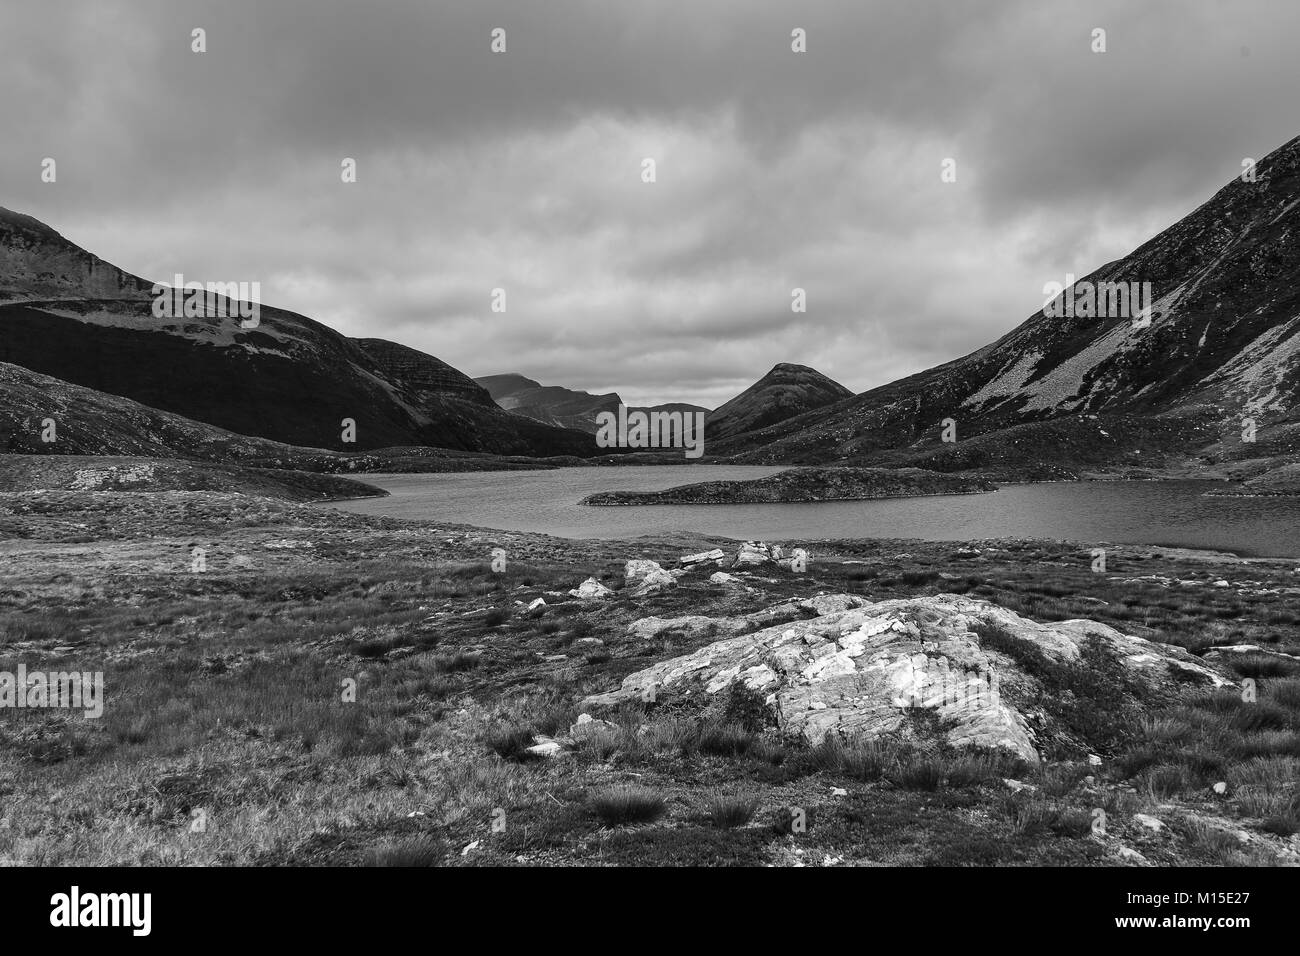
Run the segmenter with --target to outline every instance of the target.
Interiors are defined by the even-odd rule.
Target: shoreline
[[[599,508],[677,506],[751,506],[832,504],[841,502],[895,500],[915,498],[971,496],[997,493],[999,488],[986,490],[964,491],[920,492],[909,494],[890,494],[842,497],[761,501],[728,500],[710,501],[671,500],[648,501],[594,502],[584,499],[578,502],[578,506]],[[643,494],[657,494],[650,492]]]

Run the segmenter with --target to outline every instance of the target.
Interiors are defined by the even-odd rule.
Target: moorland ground
[[[15,864],[822,864],[1295,863],[1300,842],[1300,659],[1300,604],[1296,562],[1123,546],[1108,548],[1106,572],[1093,572],[1091,545],[1061,542],[809,541],[806,573],[770,566],[740,572],[741,587],[710,583],[711,568],[688,572],[674,586],[635,598],[623,585],[626,560],[646,557],[674,567],[680,555],[736,543],[679,534],[631,541],[581,541],[348,514],[323,505],[208,491],[124,492],[0,493],[0,669],[104,671],[105,711],[99,720],[60,710],[0,710],[0,860]],[[872,600],[947,592],[986,598],[1037,621],[1088,618],[1204,655],[1217,646],[1254,644],[1273,653],[1222,654],[1224,673],[1256,680],[1259,700],[1247,703],[1235,687],[1140,701],[1095,674],[1064,675],[1054,697],[1070,705],[1062,718],[1105,729],[1094,754],[1060,751],[1036,768],[990,753],[957,752],[927,737],[923,713],[907,740],[841,741],[814,747],[785,737],[742,692],[696,702],[671,696],[604,715],[615,727],[580,739],[563,759],[536,759],[526,749],[537,735],[565,735],[585,696],[610,690],[627,674],[715,640],[708,630],[635,638],[626,625],[647,616],[742,614],[816,592],[857,594]],[[593,576],[614,592],[603,601],[580,601],[566,592]],[[194,571],[194,548],[205,549],[205,571]],[[1107,815],[1104,833],[1092,827],[1098,807]],[[495,548],[505,551],[504,570],[492,570]]]

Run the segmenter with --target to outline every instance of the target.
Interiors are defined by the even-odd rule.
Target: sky
[[[262,303],[299,312],[352,336],[387,338],[433,354],[473,376],[517,371],[544,383],[622,395],[629,404],[723,403],[781,361],[809,365],[859,392],[969,353],[1006,333],[1043,306],[1043,286],[1118,258],[1196,208],[1242,169],[1300,133],[1300,4],[1292,0],[980,0],[656,0],[264,0],[0,0],[0,205],[35,216],[104,259],[151,280],[260,282]],[[56,159],[56,182],[42,182],[43,159]],[[806,312],[791,311],[793,289],[805,289]],[[343,160],[356,160],[356,182],[343,182]],[[494,289],[505,289],[505,312],[492,311]],[[805,30],[806,52],[793,51],[793,30]],[[193,30],[205,30],[206,52],[194,52]],[[505,52],[492,51],[495,29],[505,30]]]

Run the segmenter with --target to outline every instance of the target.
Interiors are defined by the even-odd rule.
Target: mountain
[[[107,456],[140,461],[168,459],[233,465],[247,469],[345,474],[370,472],[415,473],[545,469],[585,463],[586,459],[570,456],[545,457],[497,455],[422,446],[405,446],[359,451],[335,451],[291,445],[237,433],[137,403],[129,399],[75,385],[8,363],[0,363],[0,454],[52,458],[80,456]],[[47,475],[58,473],[57,461],[41,466]],[[293,479],[315,489],[310,480],[301,477]],[[52,421],[55,433],[49,435],[47,427]]]
[[[852,396],[851,391],[814,369],[800,365],[780,363],[747,389],[711,413],[706,425],[706,441],[717,442],[755,431],[813,410],[827,407]]]
[[[0,209],[0,361],[236,432],[292,445],[350,451],[400,446],[427,446],[490,454],[539,456],[595,454],[592,437],[574,430],[528,425],[500,410],[469,378],[431,356],[383,340],[353,340],[301,315],[261,305],[259,325],[244,329],[238,316],[155,317],[151,284],[103,262],[33,218]],[[356,421],[355,443],[342,442],[343,419]]]
[[[508,373],[477,378],[473,381],[485,389],[500,407],[520,416],[553,425],[577,429],[593,434],[598,430],[597,417],[602,411],[616,413],[623,399],[616,393],[592,394],[559,386],[545,386],[520,374]],[[682,403],[672,403],[648,407],[634,407],[629,410],[672,412],[709,412],[704,407]]]
[[[463,373],[435,357],[406,346],[380,339],[363,338],[353,340],[379,368],[388,380],[403,387],[423,402],[437,401],[444,398],[453,397],[487,408],[497,407],[488,391]]]
[[[14,300],[72,298],[149,299],[152,284],[122,271],[68,241],[49,226],[31,217],[0,207],[0,302]]]
[[[603,411],[616,411],[622,399],[615,393],[597,395],[558,386],[545,386],[521,375],[508,373],[477,378],[475,382],[484,388],[501,408],[523,417],[553,425],[576,428],[594,435],[597,431],[596,416]]]
[[[803,414],[709,449],[745,461],[891,463],[951,470],[974,468],[1066,475],[1091,467],[1180,468],[1190,471],[1219,463],[1292,456],[1300,449],[1300,146],[1298,137],[1257,163],[1257,182],[1231,181],[1202,206],[1125,257],[1103,266],[1074,285],[1076,294],[1106,283],[1151,283],[1151,320],[1147,326],[1127,315],[1055,317],[1046,306],[999,340],[955,361],[863,393],[844,403]],[[957,443],[941,442],[945,418],[955,422]],[[1245,418],[1256,422],[1256,441],[1242,441]]]
[[[129,399],[71,384],[10,363],[0,363],[0,453],[133,456],[238,461],[277,457],[288,453],[289,446],[259,438],[252,438],[138,403]],[[46,422],[53,422],[52,442],[41,441]]]

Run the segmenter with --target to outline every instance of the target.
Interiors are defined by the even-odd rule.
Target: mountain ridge
[[[933,468],[932,458],[958,454],[942,441],[945,419],[954,422],[958,442],[1015,428],[1032,430],[1069,421],[1079,434],[1096,431],[1096,420],[1139,416],[1147,421],[1146,439],[1170,463],[1179,458],[1183,467],[1296,454],[1300,387],[1300,137],[1294,138],[1256,164],[1258,182],[1232,181],[1184,217],[1125,255],[1080,278],[1074,286],[1150,282],[1153,309],[1149,326],[1134,321],[1134,315],[1056,317],[1043,308],[992,343],[943,364],[869,390],[839,405],[813,410],[738,437],[726,436],[709,450],[743,462],[875,463],[885,460]],[[1120,466],[1142,448],[1118,448],[1109,460]],[[1061,477],[1080,471],[1063,448]],[[1250,419],[1259,434],[1254,442],[1240,439]],[[1043,470],[1052,463],[1046,453],[1027,466]]]
[[[256,327],[242,327],[238,316],[154,316],[152,284],[104,262],[35,218],[0,207],[0,361],[245,435],[297,446],[351,451],[400,446],[427,446],[480,453],[542,457],[595,455],[594,439],[578,431],[524,422],[500,410],[468,377],[432,356],[378,339],[354,340],[306,316],[262,304]],[[354,442],[345,441],[348,421],[355,422]]]
[[[518,373],[503,373],[475,378],[474,382],[485,388],[498,405],[511,413],[548,424],[579,429],[594,435],[598,429],[597,417],[605,411],[616,415],[623,400],[617,392],[594,394],[561,386],[548,386]],[[629,406],[629,411],[701,413],[711,414],[707,408],[687,403],[668,403],[654,406]]]

